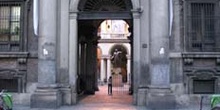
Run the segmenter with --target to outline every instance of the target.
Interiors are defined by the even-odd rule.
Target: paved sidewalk
[[[99,91],[96,92],[95,95],[89,95],[84,97],[80,97],[78,104],[74,106],[63,106],[56,110],[145,110],[145,107],[139,107],[132,105],[132,95],[129,95],[129,86],[127,85],[122,86],[124,87],[113,87],[113,95],[108,95],[108,92],[107,85],[102,85],[104,86],[99,86]],[[30,107],[18,105],[15,105],[13,110],[55,110],[53,109],[31,109]]]
[[[144,107],[139,107],[131,105],[121,104],[114,104],[110,103],[107,103],[103,104],[80,104],[73,106],[64,106],[57,109],[39,109],[41,108],[36,109],[25,106],[18,106],[20,105],[15,106],[13,110],[148,110]]]
[[[132,96],[130,95],[128,95],[128,87],[124,86],[123,88],[113,88],[113,95],[108,95],[107,90],[107,86],[105,85],[103,86],[99,86],[99,91],[96,92],[95,95],[90,95],[85,97],[81,97],[77,105],[71,106],[63,106],[57,109],[43,109],[39,108],[37,109],[31,108],[28,106],[15,105],[13,110],[157,110],[155,109],[147,109],[147,107],[141,106],[143,107],[133,105],[132,102]],[[157,109],[159,110],[210,110],[210,106],[204,105],[203,105],[202,109],[200,109],[199,105],[194,105],[194,107],[192,107],[181,109]]]

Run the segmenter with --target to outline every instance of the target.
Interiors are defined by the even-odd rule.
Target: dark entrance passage
[[[123,43],[131,46],[129,50],[132,50],[132,45],[131,41],[130,36],[125,39],[121,39],[116,38],[110,39],[101,38],[99,33],[100,29],[100,25],[104,20],[79,20],[78,23],[78,71],[77,90],[79,97],[79,103],[117,103],[132,104],[132,79],[131,77],[132,73],[128,74],[127,69],[128,64],[126,55],[128,54],[128,49],[123,48]],[[105,45],[105,47],[109,47],[106,45],[112,45],[108,55],[101,55],[102,59],[106,59],[106,68],[111,68],[105,70],[110,72],[106,72],[105,80],[101,80],[100,75],[102,75],[100,65],[101,62],[98,57],[100,56],[98,50],[104,53],[105,49],[100,50],[100,44]],[[108,95],[108,80],[109,76],[112,76],[112,95]],[[131,26],[131,20],[126,20],[127,24]],[[113,50],[118,50],[118,56],[114,56],[116,51]],[[129,27],[128,31],[132,30]]]
[[[121,43],[124,41],[128,44],[131,45],[131,41],[130,37],[124,40],[120,39],[101,39],[101,37],[98,33],[100,24],[105,20],[79,20],[78,23],[78,68],[77,91],[80,98],[78,103],[95,103],[93,102],[100,103],[122,103],[131,104],[132,102],[132,95],[130,94],[132,89],[132,78],[128,76],[127,73],[126,66],[127,68],[127,61],[124,63],[125,62],[118,60],[121,62],[115,66],[115,64],[114,63],[119,61],[112,61],[111,58],[113,58],[114,54],[113,50],[117,49],[126,55],[120,55],[116,57],[119,57],[124,58],[127,60],[126,57],[127,52],[126,51],[121,45],[117,45],[113,46],[112,47],[109,51],[109,56],[103,56],[101,57],[106,57],[107,59],[110,63],[106,63],[111,66],[110,73],[110,75],[106,75],[106,77],[105,81],[100,80],[100,62],[98,58],[98,54],[97,50],[99,50],[98,45],[99,43],[103,43],[103,42],[107,43],[106,45]],[[112,95],[108,95],[108,93],[107,80],[109,76],[112,76]],[[116,72],[119,70],[116,70],[120,68],[120,72]],[[130,22],[131,24],[130,20],[126,20]],[[128,78],[129,77],[129,81],[127,80]],[[131,77],[131,72],[130,75]]]

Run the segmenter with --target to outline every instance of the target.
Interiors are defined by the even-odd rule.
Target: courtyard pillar
[[[111,75],[111,61],[109,57],[107,60],[107,81],[108,79]]]
[[[130,69],[131,65],[131,63],[130,56],[127,61],[127,82],[131,83],[130,82],[131,80],[131,67]]]
[[[58,108],[61,104],[61,93],[60,93],[58,84],[56,84],[57,74],[56,68],[57,60],[57,50],[56,52],[57,43],[56,38],[57,40],[57,0],[39,0],[39,34],[38,43],[39,41],[38,48],[38,85],[36,90],[31,97],[31,107],[36,108]]]
[[[101,78],[101,82],[103,83],[105,78],[105,74],[106,70],[105,66],[104,62],[105,64],[104,58],[101,58],[101,74],[100,72]]]

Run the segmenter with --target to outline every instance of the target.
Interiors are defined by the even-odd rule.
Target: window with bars
[[[187,30],[186,36],[187,34],[188,51],[203,52],[215,52],[220,50],[219,47],[219,45],[217,44],[219,40],[219,17],[217,11],[218,8],[215,2],[190,2],[192,3],[188,3],[188,5],[187,10],[188,8],[187,15],[187,22],[186,20],[187,27],[186,32]]]
[[[214,94],[215,92],[215,80],[193,80],[193,93],[196,94]]]
[[[20,51],[21,47],[21,35],[22,27],[21,22],[22,16],[21,18],[22,13],[21,9],[22,7],[20,6],[22,6],[20,2],[19,3],[13,2],[0,2],[0,52],[7,52],[14,51],[12,52]]]
[[[12,79],[0,79],[0,91],[3,90],[7,90],[9,92],[22,92],[20,91],[19,90],[18,79],[14,79],[16,78]]]

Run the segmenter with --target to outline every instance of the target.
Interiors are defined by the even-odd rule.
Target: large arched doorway
[[[97,69],[97,65],[99,65],[97,48],[100,37],[97,33],[98,33],[100,24],[104,21],[107,20],[122,20],[126,21],[129,26],[132,27],[132,16],[130,11],[132,8],[131,1],[127,0],[81,0],[79,3],[78,8],[79,12],[78,13],[78,47],[79,53],[78,60],[78,64],[80,64],[78,72],[78,81],[77,90],[78,94],[85,96],[86,95],[92,95],[96,94],[96,91],[99,91],[99,75]],[[105,57],[110,61],[110,60],[114,53],[114,51],[112,51],[110,55]],[[132,49],[131,37],[132,38],[133,37],[129,36],[128,42],[130,43]],[[125,82],[127,82],[127,76],[122,77],[124,78]],[[123,50],[126,50],[120,47],[121,51],[126,52]],[[133,30],[129,27],[129,31]],[[129,92],[130,91],[127,91],[127,96]],[[115,41],[118,42],[117,38]],[[117,45],[115,49],[118,48]],[[106,94],[107,96],[107,92],[106,90]]]

